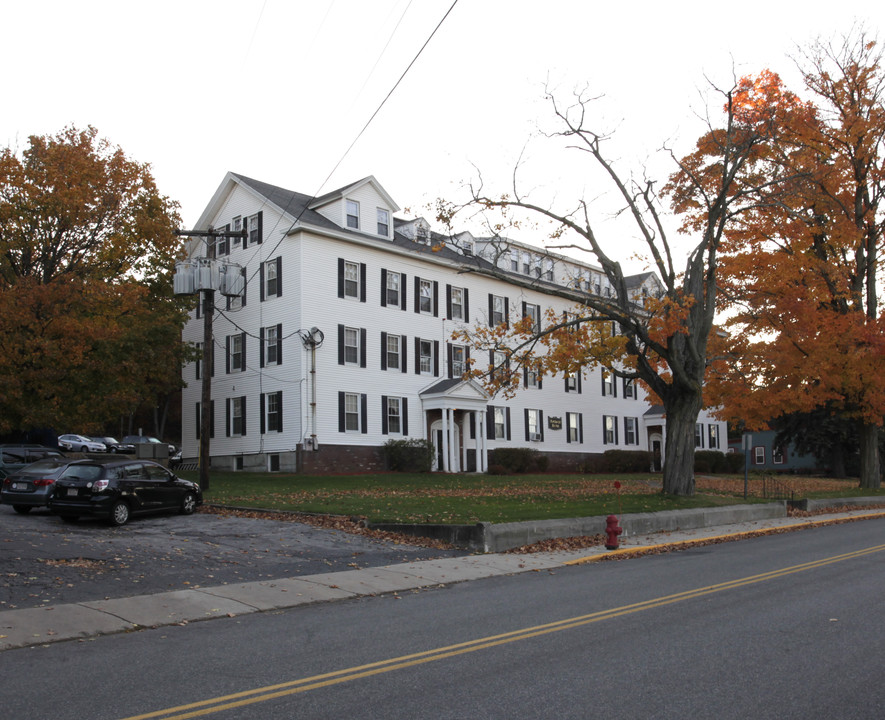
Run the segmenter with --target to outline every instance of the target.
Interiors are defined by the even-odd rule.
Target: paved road
[[[215,585],[360,568],[465,554],[459,551],[444,551],[404,545],[288,521],[221,516],[202,512],[192,516],[162,515],[134,519],[123,528],[113,528],[101,522],[85,520],[70,525],[41,510],[19,516],[8,506],[0,504],[0,611],[137,595]]]
[[[885,717],[885,693],[877,677],[884,645],[882,596],[885,591],[885,519],[832,526],[616,562],[585,564],[358,599],[4,652],[4,709],[18,720],[41,718],[107,720],[148,716],[167,720],[194,717],[245,720],[285,718],[606,718],[610,717],[804,720],[823,716],[851,720]]]

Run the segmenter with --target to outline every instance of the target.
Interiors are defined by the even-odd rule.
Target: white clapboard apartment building
[[[563,312],[573,303],[551,292],[566,286],[593,293],[611,293],[599,268],[519,242],[475,238],[465,232],[452,239],[432,232],[424,218],[406,220],[393,217],[401,209],[373,176],[316,198],[228,172],[200,218],[195,230],[246,230],[248,237],[216,240],[215,258],[241,266],[246,287],[241,298],[216,294],[213,352],[184,367],[182,457],[193,462],[199,455],[202,372],[211,373],[210,465],[220,469],[265,469],[311,473],[383,470],[382,446],[390,439],[423,438],[435,443],[435,470],[487,471],[489,452],[498,447],[532,447],[548,456],[550,470],[576,470],[586,457],[614,448],[652,451],[658,459],[664,450],[664,419],[660,408],[650,405],[640,387],[594,367],[575,378],[525,376],[522,389],[511,399],[489,396],[478,382],[460,378],[469,357],[485,368],[490,361],[476,350],[452,341],[452,333],[459,326],[513,321],[526,315],[541,318],[549,306]],[[726,449],[726,425],[705,414],[699,420],[695,441],[699,448]],[[198,306],[183,330],[183,340],[202,347],[204,323]],[[657,291],[657,277],[647,273],[630,279],[637,294]],[[205,242],[194,239],[189,247],[192,257],[208,255]],[[481,271],[496,264],[500,278]]]

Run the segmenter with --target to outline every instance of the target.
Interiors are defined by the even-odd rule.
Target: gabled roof
[[[356,182],[325,194],[312,200],[308,206],[312,209],[317,208],[338,200],[357,191],[367,184],[371,184],[373,188],[385,201],[395,213],[400,210],[400,208],[373,176],[368,176]]]

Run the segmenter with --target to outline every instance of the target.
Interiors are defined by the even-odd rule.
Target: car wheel
[[[32,507],[27,505],[17,504],[13,506],[14,511],[20,514],[27,514],[31,511]]]
[[[190,492],[185,494],[180,507],[180,513],[187,515],[193,514],[196,508],[196,498],[194,494]]]
[[[87,453],[88,451],[87,447],[86,446],[82,446],[80,449],[80,452],[83,453]]]
[[[119,500],[113,506],[110,517],[111,524],[115,526],[120,526],[124,525],[128,522],[130,514],[130,510],[128,505],[125,501]]]
[[[111,453],[115,454],[117,453],[117,449],[115,448],[111,448],[110,451]]]

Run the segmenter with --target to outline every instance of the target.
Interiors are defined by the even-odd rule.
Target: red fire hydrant
[[[623,532],[622,528],[618,525],[618,518],[614,515],[607,516],[606,527],[607,540],[605,545],[606,549],[611,550],[618,549],[619,545],[619,535]]]

